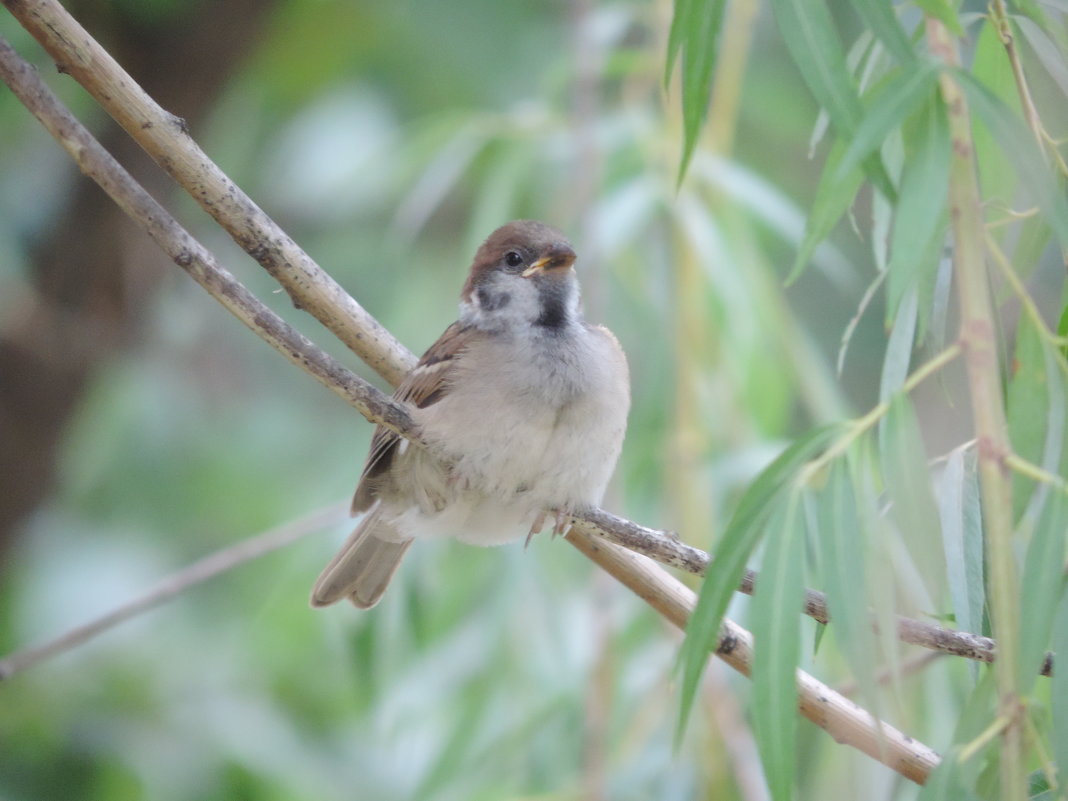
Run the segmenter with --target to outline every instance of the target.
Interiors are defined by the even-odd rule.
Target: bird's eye
[[[523,263],[523,259],[521,254],[514,250],[508,252],[505,256],[505,263],[511,267],[516,267]]]

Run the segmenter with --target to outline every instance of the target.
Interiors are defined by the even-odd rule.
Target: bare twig
[[[836,741],[849,744],[912,780],[922,784],[940,759],[933,750],[873,717],[868,712],[805,672],[798,669],[797,675],[801,714],[829,732]],[[625,585],[674,625],[684,628],[696,603],[695,593],[645,557],[573,528],[567,538],[572,544]],[[748,677],[752,666],[752,635],[729,619],[724,619],[715,651],[716,655]]]
[[[62,72],[72,75],[148,154],[214,218],[246,252],[258,261],[288,292],[295,306],[309,312],[385,379],[396,385],[414,364],[414,357],[305,253],[284,231],[215,165],[189,135],[185,121],[162,109],[115,61],[56,0],[3,0],[5,6],[48,52]]]
[[[292,543],[304,537],[347,518],[348,502],[333,504],[310,513],[300,518],[216,552],[170,575],[144,593],[101,616],[50,641],[20,650],[0,660],[0,680],[4,680],[45,660],[83,645],[87,641],[136,616],[165,603],[189,588]]]
[[[341,396],[367,417],[396,431],[413,429],[411,419],[406,409],[392,402],[381,392],[320,349],[257,299],[225,269],[218,265],[214,256],[196,240],[153,198],[114,159],[41,81],[34,68],[19,57],[5,40],[0,37],[0,76],[23,103],[71,156],[83,172],[99,184],[112,199],[153,238],[170,257],[244,324],[289,360],[311,374],[325,386]]]
[[[800,711],[832,734],[839,742],[849,743],[915,781],[923,781],[939,759],[933,751],[880,722],[809,675],[798,670]],[[579,516],[568,539],[580,550],[681,627],[694,604],[694,594],[662,570],[640,556],[596,537],[598,530],[612,531],[623,540],[648,540],[647,532],[657,533],[634,524],[618,526],[611,515],[595,511],[588,520]],[[404,409],[372,387],[359,386],[363,406],[351,400],[370,420],[388,421],[392,428],[410,439],[419,440]],[[749,633],[726,620],[716,653],[735,668],[747,674],[751,666],[751,639]],[[150,231],[157,225],[169,228],[178,225],[155,209],[141,223]],[[176,260],[190,253],[202,266],[211,262],[210,255],[187,247],[172,255]],[[107,189],[120,195],[131,189],[122,182],[95,175]],[[375,354],[373,366],[394,358],[388,349],[365,343]],[[229,307],[223,286],[209,280],[201,284]],[[405,350],[405,358],[394,361],[386,374],[396,377],[403,366],[412,360]],[[8,76],[16,82],[38,78],[29,70],[15,70]],[[245,323],[263,335],[258,315]],[[693,560],[694,554],[679,546],[678,559]],[[303,353],[290,360],[307,368],[307,360]],[[345,312],[336,308],[324,316],[326,322]],[[343,374],[319,378],[326,383],[344,378]],[[64,42],[62,35],[52,44],[62,49]],[[137,204],[122,202],[123,207],[136,211]],[[258,301],[249,296],[249,308],[256,309]],[[80,153],[85,150],[84,141],[72,148]],[[5,1],[6,5],[22,8],[25,4]],[[111,178],[112,165],[102,165]],[[32,4],[36,8],[53,4],[41,2]],[[81,72],[91,71],[83,64]]]

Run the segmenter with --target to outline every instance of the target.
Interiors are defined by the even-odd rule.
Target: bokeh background
[[[880,299],[858,320],[838,375],[841,339],[876,271],[862,209],[839,227],[798,282],[786,285],[824,153],[810,145],[819,115],[762,4],[733,2],[707,128],[686,179],[677,185],[682,122],[675,87],[662,84],[671,3],[576,0],[536,3],[309,0],[73,0],[67,6],[165,108],[185,118],[208,153],[371,313],[418,353],[455,317],[455,299],[474,248],[497,225],[517,217],[541,218],[568,232],[578,250],[588,316],[616,331],[630,358],[635,399],[625,451],[606,507],[709,548],[740,491],[799,430],[873,406],[887,337]],[[173,602],[0,685],[0,799],[52,799],[758,799],[766,796],[746,719],[748,682],[713,664],[686,736],[675,745],[677,633],[559,539],[485,550],[445,542],[417,545],[383,603],[372,612],[307,607],[309,586],[351,524],[342,518],[295,544],[190,590]],[[245,331],[127,222],[6,90],[0,93],[0,645],[5,654],[98,616],[205,554],[349,497],[359,474],[372,426]],[[9,15],[0,12],[0,29],[103,140],[261,298],[362,375],[373,376],[287,298],[52,65]],[[917,788],[803,722],[799,795],[812,798],[912,798]],[[951,740],[970,668],[945,659],[887,690],[882,713],[937,749]],[[968,437],[968,410],[952,371],[916,396],[930,454],[943,453]],[[833,644],[814,652],[815,624],[804,619],[805,665],[832,684],[847,677]],[[1055,306],[1061,278],[1054,260],[1035,277]],[[861,34],[858,20],[840,7],[835,16],[847,43]]]

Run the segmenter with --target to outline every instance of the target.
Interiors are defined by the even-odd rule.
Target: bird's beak
[[[560,270],[570,268],[576,260],[576,255],[570,246],[561,243],[555,245],[544,255],[535,261],[525,270],[521,274],[523,278],[528,278],[537,273],[552,270]]]

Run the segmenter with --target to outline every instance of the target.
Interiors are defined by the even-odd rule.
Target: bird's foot
[[[567,509],[554,510],[554,519],[553,536],[566,536],[570,529],[572,524],[571,519],[571,512]]]
[[[545,520],[547,516],[547,512],[541,511],[535,519],[527,536],[524,544],[524,548],[528,547],[534,535],[540,532],[544,526]]]

